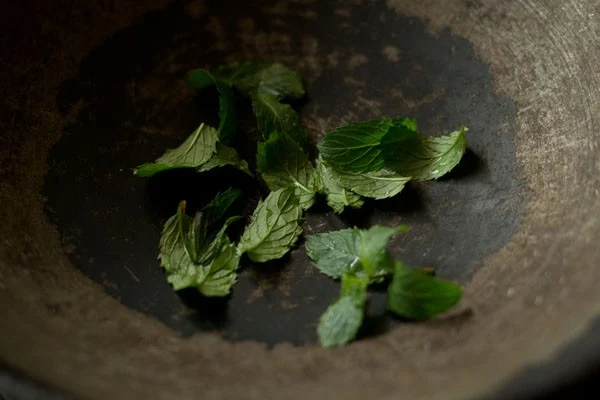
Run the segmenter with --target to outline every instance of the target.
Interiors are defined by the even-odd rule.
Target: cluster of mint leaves
[[[181,201],[176,213],[164,224],[159,245],[159,259],[174,290],[193,287],[206,296],[225,296],[231,293],[243,255],[258,264],[281,258],[295,245],[302,232],[303,213],[314,204],[317,194],[325,195],[328,205],[337,213],[342,213],[346,207],[361,208],[365,198],[382,199],[396,196],[410,180],[422,181],[437,179],[456,167],[466,150],[466,127],[442,137],[428,137],[419,135],[416,122],[408,118],[387,118],[348,124],[325,134],[317,146],[319,154],[314,165],[309,155],[309,142],[300,116],[287,101],[303,98],[305,91],[298,72],[279,64],[243,62],[220,67],[212,74],[201,68],[188,73],[189,86],[199,90],[215,86],[219,94],[219,126],[215,128],[202,123],[180,146],[167,152],[155,161],[138,166],[134,172],[140,177],[150,177],[168,169],[193,168],[199,173],[225,166],[237,168],[250,176],[254,176],[247,162],[240,157],[234,146],[237,132],[236,96],[241,95],[251,102],[261,139],[257,147],[256,170],[271,192],[256,207],[237,243],[232,240],[227,232],[229,226],[243,217],[228,215],[242,192],[232,188],[220,193],[192,217],[186,214],[186,201]],[[437,278],[427,271],[410,268],[390,256],[387,247],[392,236],[407,227],[392,228],[376,225],[367,230],[350,229],[308,236],[306,243],[307,253],[320,271],[334,279],[341,279],[341,295],[322,315],[318,329],[319,340],[324,347],[341,346],[354,339],[363,321],[369,285],[391,279],[388,290],[388,309],[400,316],[412,319],[425,319],[446,311],[459,301],[463,292],[457,284]]]
[[[395,228],[376,225],[367,230],[349,229],[308,236],[306,244],[306,249],[315,266],[323,273],[334,279],[341,279],[341,289],[339,297],[325,312],[322,316],[317,330],[320,342],[325,347],[343,346],[356,337],[363,320],[367,299],[367,290],[370,284],[381,284],[385,279],[392,278],[388,288],[387,308],[395,314],[405,318],[420,320],[430,318],[451,308],[460,300],[462,293],[461,287],[449,281],[436,278],[430,271],[409,268],[401,262],[393,259],[387,249],[390,239],[398,232],[407,232],[409,227],[401,226]]]

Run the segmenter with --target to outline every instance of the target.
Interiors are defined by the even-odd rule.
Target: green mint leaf
[[[395,196],[403,190],[405,186],[412,178],[406,177],[384,168],[376,172],[356,173],[344,173],[333,169],[329,170],[333,178],[338,182],[340,186],[352,192],[362,196],[377,199],[383,199]]]
[[[394,267],[394,277],[388,289],[388,308],[397,315],[408,318],[418,320],[429,318],[446,311],[454,306],[459,301],[462,296],[462,289],[456,284],[452,282],[436,278],[425,272],[411,269],[400,262],[396,261]]]
[[[289,104],[280,103],[282,99],[291,98],[296,99],[302,97],[305,93],[300,77],[298,73],[280,64],[248,63],[234,63],[218,69],[216,75],[218,79],[238,88],[245,95],[251,97],[253,110],[257,118],[259,131],[265,140],[274,132],[287,134],[304,147],[306,143],[306,138],[300,117]]]
[[[202,268],[194,263],[198,248],[194,242],[192,218],[185,214],[185,202],[181,201],[176,214],[166,222],[162,232],[159,244],[159,259],[167,274],[167,279],[176,291],[187,287],[194,286],[197,276],[202,273]]]
[[[224,218],[228,211],[231,207],[241,195],[241,191],[238,189],[230,188],[225,191],[216,194],[212,201],[203,207],[201,211],[210,213],[210,224],[217,222],[223,218]]]
[[[176,291],[188,287],[195,287],[203,294],[207,296],[224,296],[228,294],[231,288],[236,281],[236,273],[239,263],[239,259],[235,245],[231,243],[225,232],[228,226],[240,217],[229,218],[218,232],[209,239],[207,230],[216,222],[223,217],[240,192],[233,190],[229,190],[219,194],[192,219],[185,214],[185,202],[181,202],[175,215],[168,220],[164,226],[159,245],[159,258],[167,274],[167,279]]]
[[[258,91],[276,96],[283,99],[286,98],[297,99],[303,97],[305,92],[300,75],[295,71],[280,64],[272,64],[260,71],[260,83],[258,87]]]
[[[217,143],[216,148],[216,152],[208,161],[196,168],[197,172],[204,172],[215,168],[227,166],[229,165],[238,169],[250,176],[253,176],[246,161],[240,158],[236,150],[220,143]]]
[[[439,137],[419,137],[415,139],[398,143],[384,137],[383,142],[385,147],[384,156],[389,167],[401,175],[410,176],[415,180],[423,181],[437,179],[449,172],[459,163],[466,150],[466,138],[465,134],[469,129],[463,126],[459,131],[455,131],[448,135]]]
[[[376,172],[383,168],[385,161],[383,156],[381,142],[386,135],[390,141],[406,137],[411,137],[417,134],[411,130],[415,121],[403,118],[394,119],[390,118],[354,123],[343,126],[326,134],[317,146],[323,159],[331,168],[348,173]]]
[[[197,212],[193,220],[191,227],[186,229],[189,233],[186,238],[186,243],[191,242],[194,250],[190,251],[191,259],[197,263],[203,263],[214,255],[207,250],[212,246],[220,246],[222,242],[210,243],[214,238],[226,238],[225,231],[229,225],[242,217],[232,217],[227,220],[219,232],[211,237],[210,234],[214,229],[216,224],[224,218],[227,212],[241,194],[239,190],[231,188],[221,193],[217,193],[214,199]]]
[[[221,81],[216,79],[207,71],[203,69],[197,69],[190,72],[187,77],[188,84],[192,87],[198,89],[202,89],[211,86],[216,86],[219,93],[219,110],[220,122],[218,130],[220,139],[228,144],[235,136],[237,127],[237,113],[235,105],[235,96],[231,86]]]
[[[364,311],[366,300],[367,287],[369,282],[367,279],[345,274],[342,279],[342,287],[340,298],[330,306],[328,308],[321,317],[317,332],[321,345],[327,348],[343,346],[354,339],[362,323],[364,316]]]
[[[335,279],[342,277],[343,273],[355,271],[361,268],[359,257],[360,233],[355,229],[346,229],[342,230],[312,235],[307,237],[305,246],[307,253],[319,271]]]
[[[242,235],[238,248],[239,254],[247,253],[249,258],[256,262],[264,262],[279,258],[286,254],[294,244],[302,231],[299,223],[302,216],[302,209],[299,204],[293,188],[284,188],[270,193],[264,201],[259,202],[252,216],[249,224]]]
[[[343,274],[351,273],[363,278],[378,280],[393,272],[393,263],[387,249],[390,239],[395,233],[408,231],[408,227],[403,225],[393,228],[376,225],[367,230],[348,229],[311,235],[307,237],[305,246],[307,254],[319,271],[335,279],[340,278]]]
[[[410,131],[416,133],[418,132],[418,125],[416,120],[411,118],[403,117],[404,118],[400,118],[396,119],[396,124],[402,125]]]
[[[369,275],[374,275],[388,271],[393,270],[393,261],[387,249],[391,238],[395,234],[401,231],[405,232],[409,229],[405,226],[401,226],[394,228],[378,225],[376,225],[367,230],[362,230],[359,232],[360,238],[360,243],[358,251],[360,260],[365,272]]]
[[[206,88],[211,87],[216,85],[216,79],[205,69],[200,68],[190,71],[187,75],[187,79],[186,77],[187,82],[192,88],[201,90]]]
[[[215,152],[218,138],[217,131],[213,128],[202,123],[180,146],[175,149],[169,150],[162,156],[153,163],[145,164],[141,165],[135,170],[135,174],[142,177],[148,177],[165,170],[180,168],[197,168],[208,161],[212,157]]]
[[[195,262],[188,256],[183,258],[184,262],[177,269],[167,271],[167,279],[176,291],[189,287],[196,287],[200,292],[206,296],[225,296],[230,293],[230,289],[235,283],[237,279],[237,275],[236,271],[239,265],[239,257],[237,254],[236,247],[229,239],[225,233],[227,226],[236,218],[229,219],[220,231],[215,235],[210,243],[199,246],[197,252],[197,258]]]
[[[354,339],[363,321],[364,311],[354,303],[351,297],[344,296],[329,306],[321,317],[317,330],[319,341],[323,347],[327,348],[343,346]]]
[[[234,62],[227,65],[221,66],[214,72],[217,79],[221,80],[236,88],[243,94],[247,96],[253,91],[257,90],[260,83],[260,73],[266,66],[266,64],[249,62]]]
[[[354,172],[363,172],[378,171],[383,167],[384,163],[379,146],[381,140],[388,131],[391,125],[391,119],[383,119],[383,120],[360,122],[346,125],[327,133],[317,146],[321,156],[326,163],[333,168],[341,171]]]
[[[366,303],[367,297],[367,289],[370,283],[368,277],[354,275],[353,273],[347,272],[342,275],[340,297],[350,297],[354,303],[358,306],[362,307]]]
[[[169,273],[167,278],[175,290],[178,290],[189,287],[196,287],[204,296],[225,296],[229,294],[232,286],[234,285],[237,279],[237,275],[236,271],[239,265],[239,257],[236,251],[236,247],[224,233],[223,228],[206,249],[201,254],[201,258],[199,262],[186,264],[184,268]]]
[[[181,265],[177,270],[167,274],[167,280],[171,285],[175,291],[176,291],[195,286],[198,275],[203,270],[198,266],[191,261]]]
[[[274,96],[278,99],[289,98],[301,98],[305,93],[300,76],[297,72],[280,64],[271,64],[247,62],[240,63],[238,62],[219,68],[215,74],[217,78],[226,82],[231,85],[237,87],[244,95],[249,95],[253,92],[258,92],[268,94]]]
[[[194,261],[198,264],[205,264],[209,263],[214,259],[218,257],[221,252],[222,247],[230,245],[230,241],[225,232],[230,224],[242,218],[239,216],[235,216],[227,219],[222,227],[217,233],[212,235],[210,239],[199,242],[198,246],[197,257]]]
[[[237,111],[235,101],[235,95],[232,87],[221,82],[217,81],[217,87],[220,93],[219,102],[219,115],[220,121],[218,130],[220,139],[225,143],[231,143],[237,132]]]
[[[197,288],[203,295],[211,297],[228,295],[231,291],[232,286],[237,282],[237,271],[239,264],[239,256],[236,251],[236,247],[225,235],[225,239],[214,239],[217,240],[222,240],[223,244],[220,249],[219,253],[209,265],[203,269],[208,272],[199,279],[195,280]]]
[[[258,129],[264,139],[268,139],[271,134],[276,132],[286,134],[295,140],[304,148],[307,141],[306,136],[300,115],[288,104],[280,103],[276,96],[266,93],[255,92],[251,95],[253,111],[256,116],[258,125]]]
[[[338,181],[333,177],[331,169],[324,164],[320,156],[317,160],[317,166],[316,166],[319,190],[319,192],[326,195],[328,205],[338,214],[342,213],[345,207],[360,208],[365,203],[360,196],[353,192],[342,187]]]
[[[312,164],[309,160],[306,154],[298,144],[287,135],[274,133],[270,137],[267,141],[258,145],[258,152],[257,159],[258,169],[270,190],[274,191],[286,187],[293,187],[300,204],[303,209],[309,209],[313,204],[317,189],[316,172]]]
[[[192,218],[185,214],[185,202],[180,202],[178,209],[176,214],[168,219],[163,228],[159,244],[159,259],[163,268],[169,273],[180,271],[185,271],[189,269],[193,269],[192,260],[196,255],[193,248],[187,240],[187,236],[189,232],[189,228],[192,224]]]

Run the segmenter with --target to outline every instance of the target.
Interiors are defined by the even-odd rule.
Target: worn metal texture
[[[596,2],[522,1],[357,1],[196,2],[71,2],[23,3],[0,12],[4,33],[0,41],[1,100],[0,187],[0,294],[2,326],[0,360],[17,370],[79,398],[293,398],[362,397],[428,399],[526,396],[551,384],[539,377],[548,374],[557,383],[569,368],[595,360],[597,342],[567,347],[600,311],[597,270],[599,227],[597,136],[598,104],[600,5]],[[167,285],[154,257],[160,226],[178,200],[208,198],[224,178],[175,175],[149,182],[132,177],[129,169],[181,141],[200,120],[214,118],[214,96],[197,94],[186,88],[181,78],[193,66],[213,67],[231,59],[263,59],[286,63],[299,69],[306,80],[309,96],[300,107],[312,141],[340,123],[393,115],[414,115],[426,134],[437,134],[468,124],[470,152],[456,173],[441,181],[414,185],[392,201],[369,204],[363,212],[336,217],[320,205],[306,217],[306,234],[353,225],[408,223],[415,229],[394,242],[393,253],[416,265],[436,266],[440,275],[463,282],[468,293],[458,309],[446,317],[419,324],[402,323],[383,314],[382,294],[374,293],[369,322],[359,341],[342,350],[326,351],[316,346],[314,331],[318,317],[337,292],[337,285],[314,272],[300,247],[281,263],[264,267],[247,265],[231,299],[207,302],[194,293],[174,294]],[[232,171],[226,179],[247,189],[250,203],[264,192]],[[549,361],[559,353],[562,361],[529,371],[529,366]],[[522,390],[501,389],[514,378]],[[242,152],[251,159],[254,147],[242,143]],[[191,189],[171,190],[193,178]],[[252,136],[251,119],[241,125]]]

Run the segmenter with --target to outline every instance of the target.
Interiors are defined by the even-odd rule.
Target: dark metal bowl
[[[12,371],[76,397],[93,399],[136,398],[399,398],[415,399],[515,398],[543,393],[583,372],[596,362],[600,343],[592,329],[586,338],[579,338],[600,311],[599,268],[600,215],[598,147],[600,34],[600,9],[590,1],[395,0],[383,1],[173,1],[110,0],[85,2],[51,1],[1,6],[0,100],[0,238],[0,360]],[[306,80],[308,96],[299,106],[313,143],[334,126],[358,120],[407,115],[418,119],[424,134],[439,135],[467,124],[469,151],[457,169],[441,181],[413,184],[394,199],[368,203],[362,211],[335,216],[321,202],[307,214],[305,234],[353,226],[406,223],[414,229],[393,242],[393,254],[416,266],[434,266],[440,276],[461,282],[468,292],[459,307],[447,316],[422,323],[407,323],[384,314],[384,292],[374,292],[360,339],[345,349],[324,351],[316,343],[315,327],[321,313],[337,294],[338,286],[312,268],[301,245],[282,261],[263,265],[246,265],[230,299],[206,300],[193,291],[172,292],[155,257],[161,225],[181,199],[198,203],[231,184],[245,189],[249,205],[264,193],[258,184],[229,169],[201,176],[178,171],[148,181],[133,177],[131,168],[178,144],[202,121],[215,122],[215,93],[195,93],[182,80],[189,69],[248,59],[281,62],[298,69]],[[248,116],[240,121],[240,152],[251,160],[255,150],[253,120]]]

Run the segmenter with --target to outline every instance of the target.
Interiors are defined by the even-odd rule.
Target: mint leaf
[[[327,348],[343,346],[354,339],[362,323],[364,315],[364,309],[366,302],[367,287],[369,282],[368,279],[345,274],[342,279],[342,288],[340,297],[337,301],[330,305],[321,317],[317,332],[321,345]]]
[[[255,92],[251,95],[253,111],[256,116],[258,125],[258,129],[264,139],[268,139],[271,134],[275,132],[287,134],[304,147],[306,143],[306,138],[300,115],[288,104],[280,103],[276,96],[265,93]]]
[[[217,80],[205,69],[200,68],[190,71],[187,75],[186,81],[192,88],[201,90],[211,86],[215,86]]]
[[[212,234],[216,224],[224,218],[230,208],[242,193],[239,190],[230,188],[224,192],[217,194],[214,199],[197,212],[193,220],[191,227],[186,230],[190,232],[185,239],[185,243],[188,248],[192,247],[193,251],[189,251],[192,260],[196,263],[203,263],[217,256],[215,252],[218,252],[223,240],[226,238],[225,231],[230,224],[241,218],[236,216],[228,219],[216,234]],[[221,239],[216,242],[215,239]]]
[[[439,137],[421,137],[400,143],[395,143],[392,139],[384,137],[383,142],[385,147],[384,156],[389,167],[401,175],[410,176],[415,180],[422,181],[436,179],[451,171],[460,161],[466,150],[466,138],[465,134],[469,129],[463,126],[459,131],[455,131],[448,135]]]
[[[359,306],[363,306],[366,302],[367,296],[367,289],[370,282],[368,278],[355,275],[351,273],[347,272],[342,277],[341,284],[341,288],[340,297],[350,297],[355,304]]]
[[[410,118],[405,117],[401,118],[397,118],[396,120],[396,124],[398,124],[406,128],[411,132],[417,133],[418,129],[418,125],[416,120]],[[405,135],[399,135],[402,137]]]
[[[242,94],[251,97],[253,110],[257,118],[259,131],[265,140],[274,132],[288,134],[304,148],[306,142],[306,138],[300,117],[289,104],[281,103],[281,100],[288,98],[296,99],[302,97],[305,93],[301,80],[298,73],[280,64],[248,63],[233,63],[227,66],[219,68],[216,73],[217,78],[239,89]]]
[[[330,171],[333,178],[338,182],[340,186],[352,192],[362,196],[377,199],[382,199],[392,197],[400,193],[411,179],[410,177],[406,177],[384,168],[376,172],[356,173],[344,173],[333,169]]]
[[[338,214],[342,213],[345,207],[360,208],[364,203],[361,197],[357,194],[345,189],[340,184],[333,176],[331,171],[323,162],[321,156],[317,160],[317,166],[316,166],[319,190],[319,192],[326,195],[328,205]]]
[[[198,273],[203,270],[195,264],[191,262],[184,264],[179,268],[177,270],[167,274],[167,280],[171,285],[175,291],[176,291],[191,287],[194,287],[197,279]]]
[[[280,64],[271,64],[247,62],[240,63],[236,62],[224,67],[220,67],[215,74],[217,78],[226,82],[231,85],[237,87],[244,95],[249,95],[253,92],[258,92],[268,94],[274,96],[278,99],[289,98],[301,98],[305,93],[300,76],[297,72]]]
[[[202,269],[207,273],[200,279],[197,278],[196,283],[197,288],[203,295],[212,297],[217,296],[227,296],[231,291],[232,286],[236,283],[237,277],[237,271],[239,264],[239,256],[236,251],[236,247],[226,236],[225,239],[221,239],[223,242],[218,255],[207,267]]]
[[[401,226],[393,228],[376,225],[367,230],[347,229],[308,236],[305,245],[307,253],[316,267],[323,273],[335,279],[346,273],[352,273],[362,277],[370,277],[389,274],[393,268],[391,259],[387,249],[391,237],[398,232],[407,232],[409,227]]]
[[[258,87],[258,91],[275,96],[279,98],[286,98],[297,99],[303,97],[305,92],[300,75],[295,71],[280,64],[275,63],[268,66],[259,73],[260,83]]]
[[[210,218],[209,223],[215,223],[224,218],[228,211],[241,195],[241,191],[237,189],[230,188],[225,191],[216,194],[212,201],[203,207],[201,211],[210,213]]]
[[[218,138],[217,131],[213,128],[202,123],[180,146],[175,149],[169,150],[162,156],[153,163],[144,164],[140,166],[135,170],[135,174],[142,177],[148,177],[165,170],[180,168],[196,168],[207,162],[215,152]]]
[[[362,323],[364,311],[353,302],[351,297],[344,296],[329,306],[321,317],[317,330],[319,341],[323,347],[327,348],[343,346],[351,341],[356,335]]]
[[[400,138],[411,137],[417,134],[411,130],[415,121],[403,118],[394,119],[390,118],[361,122],[346,125],[327,133],[319,143],[318,148],[323,159],[331,168],[348,173],[376,172],[383,168],[385,161],[382,154],[381,140],[387,135],[389,141],[396,140]]]
[[[361,268],[359,257],[360,234],[358,230],[354,229],[345,229],[337,231],[311,235],[307,237],[305,246],[307,254],[311,259],[316,267],[323,273],[335,279],[340,278],[344,273],[355,271]]]
[[[167,279],[174,289],[178,290],[188,287],[195,287],[203,294],[209,296],[223,296],[228,294],[236,279],[236,271],[240,260],[235,247],[230,241],[225,232],[228,226],[240,217],[229,218],[216,234],[209,237],[208,229],[224,216],[226,211],[240,194],[234,190],[229,190],[216,196],[214,200],[196,214],[194,220],[185,214],[185,202],[181,202],[175,215],[168,220],[164,226],[159,245],[159,258],[167,274]]]
[[[258,144],[258,152],[257,159],[258,169],[270,190],[274,191],[281,188],[290,187],[294,188],[295,193],[299,200],[300,206],[304,209],[310,208],[314,202],[317,189],[316,172],[312,164],[300,146],[287,135],[274,133],[266,142]]]
[[[218,142],[218,135],[215,129],[206,125],[201,124],[199,128],[181,145],[177,149],[169,150],[153,163],[146,163],[136,168],[134,172],[137,176],[144,177],[150,177],[160,172],[173,169],[184,168],[194,168],[199,172],[204,172],[219,167],[230,165],[252,176],[246,161],[241,159],[235,149],[222,144]]]
[[[394,277],[388,289],[388,307],[391,311],[400,316],[412,319],[427,319],[448,310],[456,304],[462,296],[462,289],[456,284],[449,281],[439,279],[430,275],[425,272],[411,269],[400,262],[396,261],[394,265]]]
[[[326,134],[317,146],[321,156],[326,163],[335,169],[350,172],[362,172],[377,171],[382,168],[384,164],[379,147],[380,141],[388,131],[392,121],[388,119],[383,120],[360,122],[344,126],[337,129]]]
[[[212,169],[229,165],[238,169],[250,176],[253,176],[246,161],[240,158],[236,150],[220,143],[217,143],[216,148],[216,152],[208,161],[196,168],[197,172],[204,172]]]
[[[198,275],[203,273],[202,268],[194,262],[200,246],[196,240],[196,223],[190,217],[185,214],[186,201],[181,201],[176,214],[167,220],[161,234],[161,238],[159,244],[159,258],[163,267],[167,274],[167,279],[176,291],[187,287],[194,286]]]
[[[220,121],[218,130],[220,139],[225,143],[229,143],[235,138],[237,131],[237,114],[234,91],[231,86],[224,84],[217,80],[217,87],[220,93],[219,102],[219,115]]]
[[[359,231],[360,239],[360,244],[358,249],[359,257],[365,272],[369,275],[373,275],[393,269],[393,261],[387,249],[390,240],[393,235],[401,231],[405,232],[409,229],[405,226],[401,226],[394,228],[379,225],[375,225],[369,229]]]
[[[293,188],[284,188],[270,193],[264,201],[260,201],[253,213],[252,217],[241,238],[238,248],[238,254],[247,253],[249,258],[256,262],[264,262],[279,258],[286,254],[294,244],[302,231],[299,222],[302,216],[302,209],[299,204]]]
[[[222,251],[222,247],[230,245],[230,241],[225,232],[228,229],[229,225],[242,218],[239,216],[235,216],[227,219],[219,231],[215,234],[210,235],[210,237],[202,239],[198,242],[198,247],[197,256],[194,261],[198,264],[207,264],[219,256]]]
[[[235,96],[231,86],[221,81],[216,79],[207,71],[203,69],[197,69],[190,72],[187,77],[188,84],[192,87],[198,89],[203,89],[212,86],[216,86],[220,94],[219,101],[219,110],[220,122],[218,130],[220,139],[227,143],[231,141],[236,135],[237,113],[235,105]]]
[[[196,255],[192,246],[186,242],[193,219],[185,214],[186,202],[180,202],[178,209],[176,214],[168,219],[163,228],[159,244],[159,259],[163,268],[169,273],[184,271],[193,270],[192,259]]]
[[[225,296],[229,294],[232,286],[234,285],[237,279],[237,275],[236,271],[239,265],[239,257],[236,251],[236,247],[224,233],[224,228],[213,240],[207,248],[205,252],[201,253],[201,259],[199,262],[186,264],[185,268],[170,273],[167,278],[175,290],[178,290],[189,287],[196,287],[204,296]]]

